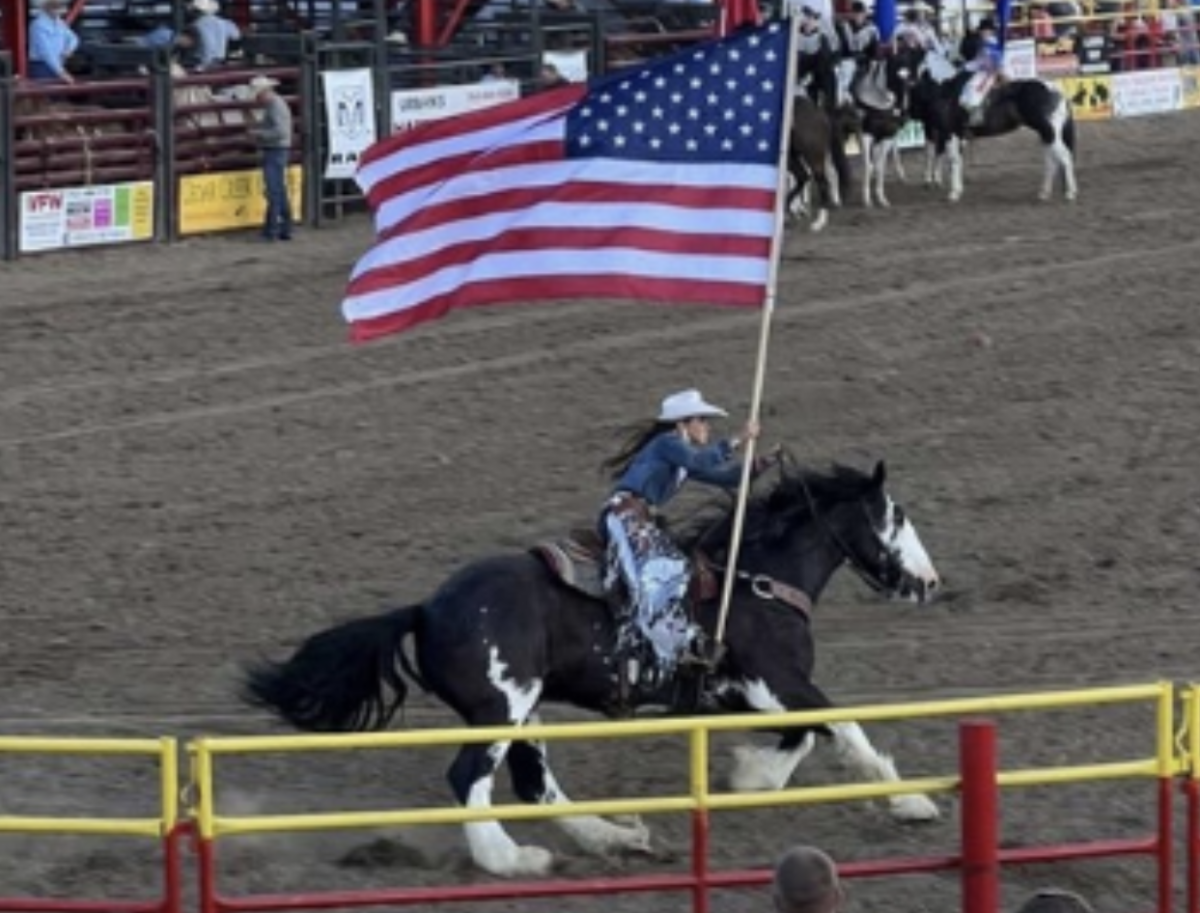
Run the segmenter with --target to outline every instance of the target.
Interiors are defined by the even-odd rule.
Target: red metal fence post
[[[961,825],[962,864],[962,913],[999,913],[999,829],[996,726],[992,721],[964,720],[960,724]]]

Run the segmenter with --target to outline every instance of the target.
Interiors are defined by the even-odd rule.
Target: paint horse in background
[[[957,202],[963,195],[963,145],[969,140],[1005,135],[1024,127],[1036,133],[1042,142],[1044,153],[1044,173],[1039,198],[1047,201],[1053,196],[1056,181],[1061,178],[1064,198],[1069,201],[1076,199],[1078,192],[1075,171],[1076,130],[1070,100],[1061,90],[1039,79],[1002,80],[989,91],[979,111],[973,113],[962,104],[963,89],[973,75],[962,68],[943,77],[937,72],[949,65],[942,59],[927,59],[924,51],[909,49],[907,64],[918,77],[911,98],[911,113],[923,126],[927,144],[932,144],[932,156],[927,159],[926,183],[932,183],[944,163],[949,167],[949,199]]]
[[[839,128],[831,122],[827,113],[806,95],[797,94],[794,102],[793,117],[788,147],[787,166],[792,182],[785,202],[786,212],[793,218],[811,214],[810,229],[815,232],[823,229],[828,222],[828,209],[841,206],[841,189],[849,183],[849,166]],[[816,191],[816,212],[812,212],[812,203],[807,201],[810,188]]]
[[[461,568],[424,603],[345,623],[310,636],[286,662],[260,664],[247,670],[242,698],[307,731],[383,730],[406,699],[409,679],[440,698],[472,726],[534,724],[542,702],[560,702],[614,717],[623,703],[616,659],[617,620],[602,596],[603,548],[580,537],[525,552],[484,558]],[[668,712],[779,712],[829,708],[832,702],[811,679],[815,655],[810,613],[834,573],[847,563],[874,591],[923,603],[934,595],[940,581],[911,521],[886,490],[883,463],[870,475],[842,466],[825,475],[781,466],[779,480],[747,502],[743,545],[734,567],[727,567],[733,510],[725,504],[677,539],[693,558],[699,589],[692,602],[696,618],[711,635],[717,623],[719,590],[725,573],[735,576],[723,652],[712,673],[699,681],[699,703],[671,704],[681,690],[666,684],[657,692],[633,694],[636,706],[668,706]],[[731,785],[742,790],[782,788],[821,735],[832,739],[841,758],[869,781],[895,782],[899,777],[892,759],[876,751],[858,723],[783,729],[774,748],[739,748]],[[490,807],[496,769],[507,761],[517,797],[530,803],[569,805],[569,799],[552,774],[544,744],[521,739],[517,731],[511,741],[462,746],[447,775],[459,803],[475,809]],[[499,876],[543,874],[551,867],[552,853],[537,846],[519,846],[494,819],[464,825],[475,863]],[[620,824],[597,816],[556,818],[556,823],[585,850],[598,854],[648,851],[650,835],[642,823]],[[910,794],[889,799],[893,817],[910,822],[937,818],[938,807],[925,796]]]

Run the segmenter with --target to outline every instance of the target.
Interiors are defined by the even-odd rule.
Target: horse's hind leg
[[[829,724],[840,760],[871,782],[897,782],[901,779],[892,758],[876,750],[859,724],[854,722]],[[892,816],[901,821],[925,821],[936,820],[940,815],[938,808],[927,796],[920,794],[890,796],[889,801]]]
[[[494,875],[512,877],[544,874],[550,870],[553,857],[549,850],[534,846],[519,846],[497,820],[481,820],[464,824],[464,831],[475,864]],[[490,648],[488,685],[493,689],[482,704],[471,712],[467,721],[474,726],[525,724],[534,711],[541,696],[542,682],[537,678],[521,683],[508,674],[508,666],[500,659],[497,647]],[[473,744],[462,747],[448,772],[448,779],[459,802],[468,808],[481,809],[491,808],[495,772],[510,750],[511,742],[504,741],[487,745]]]
[[[617,853],[646,853],[650,850],[648,829],[638,821],[629,825],[620,825],[597,816],[572,816],[553,819],[555,823],[584,851],[598,855]],[[514,790],[522,801],[533,804],[569,805],[571,801],[559,785],[548,764],[545,745],[540,742],[517,741],[513,743],[507,757]]]

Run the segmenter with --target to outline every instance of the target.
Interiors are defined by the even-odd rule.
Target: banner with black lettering
[[[362,154],[377,139],[377,130],[371,69],[326,71],[322,73],[326,111],[328,159],[324,175],[325,179],[345,179],[354,177]]]

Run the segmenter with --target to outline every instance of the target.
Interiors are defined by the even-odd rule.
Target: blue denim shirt
[[[63,61],[78,49],[79,39],[65,22],[57,17],[38,12],[29,26],[28,45],[29,60],[44,63],[52,72],[61,77],[64,71]]]
[[[736,488],[740,482],[742,468],[740,462],[733,460],[733,447],[727,439],[705,447],[698,447],[689,443],[674,431],[665,431],[651,440],[635,457],[627,470],[616,483],[614,491],[627,491],[640,497],[653,507],[662,507],[676,495],[688,478],[727,488]]]

